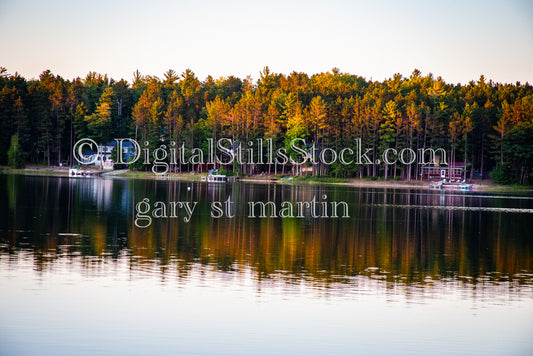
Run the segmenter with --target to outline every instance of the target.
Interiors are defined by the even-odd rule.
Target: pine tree
[[[87,123],[85,119],[88,114],[87,108],[84,102],[77,105],[75,110],[73,124],[77,139],[80,139],[88,137],[89,131],[87,127]]]
[[[10,147],[8,151],[8,164],[13,168],[24,168],[25,166],[24,158],[24,154],[19,143],[19,139],[18,134],[16,134],[11,137],[11,143]]]
[[[113,89],[111,87],[107,87],[102,94],[96,108],[95,112],[91,115],[86,116],[85,118],[90,134],[94,140],[101,142],[105,142],[113,138],[112,125],[113,117],[116,113],[114,95]]]

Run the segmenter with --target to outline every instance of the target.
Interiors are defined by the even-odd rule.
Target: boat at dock
[[[453,189],[466,190],[470,190],[474,189],[472,184],[468,184],[465,180],[459,181],[447,181],[446,179],[442,179],[442,180],[434,182],[430,182],[429,186],[431,190],[432,189]]]
[[[234,182],[240,179],[241,178],[237,175],[228,176],[223,174],[219,174],[219,173],[218,169],[212,169],[207,173],[209,174],[201,176],[201,181],[204,182],[213,183],[217,183]]]
[[[101,172],[98,171],[84,170],[76,168],[70,168],[69,171],[69,177],[74,177],[72,178],[81,177],[94,177],[98,176]]]
[[[224,183],[228,181],[228,177],[226,175],[214,174],[210,174],[208,175],[200,177],[202,182],[215,183]]]

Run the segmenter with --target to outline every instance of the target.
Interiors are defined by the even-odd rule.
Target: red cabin
[[[428,166],[422,167],[422,178],[425,179],[463,179],[465,170],[465,162],[453,162],[445,166]]]

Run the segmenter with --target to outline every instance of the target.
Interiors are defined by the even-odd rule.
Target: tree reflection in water
[[[303,284],[322,290],[329,289],[347,292],[365,285],[383,289],[399,288],[409,293],[420,288],[426,292],[443,288],[481,290],[491,293],[531,293],[533,281],[533,242],[529,225],[531,213],[510,213],[502,211],[484,211],[483,207],[532,209],[532,197],[494,196],[461,193],[441,194],[430,191],[353,188],[349,187],[242,184],[215,184],[167,181],[56,178],[2,175],[0,185],[8,188],[0,193],[1,231],[1,260],[8,265],[22,256],[31,260],[36,270],[47,271],[66,258],[89,274],[96,273],[101,264],[127,262],[129,270],[159,274],[170,283],[171,277],[186,279],[194,271],[218,271],[240,278],[250,275],[260,287],[279,283],[291,286]],[[246,209],[249,201],[305,201],[324,194],[332,201],[347,201],[350,208],[350,218],[248,218]],[[134,226],[135,203],[146,197],[153,201],[197,201],[198,205],[190,222],[185,224],[182,219],[155,219],[150,227],[141,229]],[[235,217],[215,219],[210,216],[212,201],[225,201],[230,196],[232,200]],[[431,209],[427,206],[476,207],[476,210]]]

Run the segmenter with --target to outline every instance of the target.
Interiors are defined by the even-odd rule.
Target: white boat
[[[98,172],[90,171],[85,171],[80,169],[74,168],[70,168],[69,171],[69,177],[91,177],[97,174],[98,174]]]
[[[473,188],[472,184],[467,184],[465,180],[461,181],[450,182],[445,179],[442,180],[428,184],[431,189],[453,189],[468,190],[472,190]]]
[[[443,181],[439,181],[438,182],[430,183],[429,186],[431,189],[442,189],[443,187]]]
[[[79,169],[74,168],[70,168],[69,171],[69,177],[74,177],[83,176],[83,171]]]
[[[209,174],[209,175],[201,177],[201,181],[205,182],[206,181],[210,183],[222,183],[227,182],[227,176],[225,175],[213,174]]]

